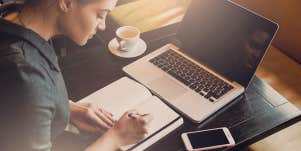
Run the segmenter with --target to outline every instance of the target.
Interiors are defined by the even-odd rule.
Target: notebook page
[[[113,113],[115,119],[119,119],[123,114],[126,111],[132,109],[139,104],[145,100],[152,96],[150,92],[145,87],[138,83],[126,77],[124,77],[120,79],[95,92],[79,101],[82,102],[89,102],[98,105],[107,111]]]

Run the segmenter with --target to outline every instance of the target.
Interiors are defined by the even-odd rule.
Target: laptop
[[[165,102],[195,123],[199,123],[244,93],[267,50],[278,28],[277,24],[249,10],[230,1],[222,0],[192,0],[190,5],[176,34],[177,44],[171,43],[167,44],[138,60],[124,67],[123,70],[132,77],[147,87],[153,92],[162,98]]]

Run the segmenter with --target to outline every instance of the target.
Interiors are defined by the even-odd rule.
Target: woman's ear
[[[58,0],[58,3],[60,4],[58,4],[61,11],[65,13],[72,11],[73,7],[74,0]]]

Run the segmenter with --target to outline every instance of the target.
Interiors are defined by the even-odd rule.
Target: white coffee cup
[[[116,38],[118,42],[120,51],[124,51],[128,52],[134,50],[135,50],[136,47],[139,41],[140,37],[140,31],[137,27],[129,26],[121,26],[123,27],[119,27],[116,31]]]

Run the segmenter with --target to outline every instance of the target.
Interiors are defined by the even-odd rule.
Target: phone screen
[[[221,145],[225,144],[229,144],[229,142],[222,129],[216,129],[218,130],[202,131],[203,132],[189,133],[187,134],[193,148],[194,149],[207,147]]]

